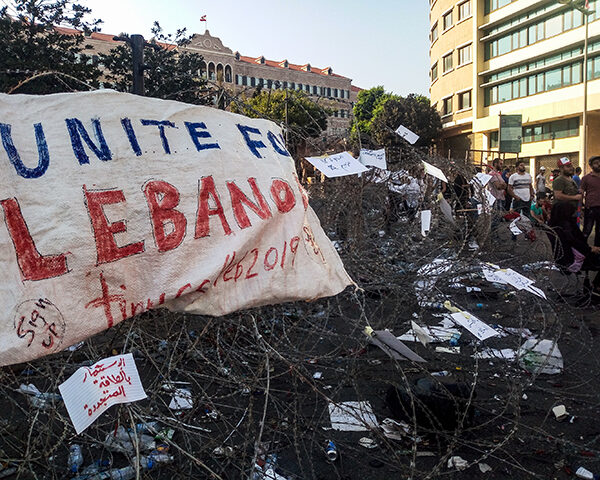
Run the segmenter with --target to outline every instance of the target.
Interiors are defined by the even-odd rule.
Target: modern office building
[[[499,114],[521,114],[523,124],[521,158],[528,162],[531,170],[544,166],[554,169],[558,158],[565,156],[584,167],[582,158],[586,136],[583,126],[584,103],[587,95],[587,157],[600,154],[600,83],[600,21],[600,0],[589,0],[588,33],[587,90],[583,81],[584,45],[586,34],[584,14],[575,7],[584,7],[584,0],[430,0],[430,22],[431,100],[442,116],[443,128],[442,149],[457,157],[467,154],[476,159],[490,160],[498,149]]]

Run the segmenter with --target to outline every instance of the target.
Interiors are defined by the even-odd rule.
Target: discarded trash
[[[435,326],[420,326],[411,322],[412,328],[397,339],[401,341],[421,341],[421,339],[414,328],[414,324],[420,329],[429,340],[429,343],[449,341],[455,336],[459,339],[461,335],[459,330],[453,326],[448,327],[442,324]],[[441,308],[443,308],[443,304],[440,304]]]
[[[114,433],[112,432],[108,433],[104,442],[104,446],[110,450],[127,454],[135,451],[135,439],[136,435],[139,448],[142,451],[154,450],[156,447],[155,439],[151,436],[125,429],[123,426],[119,426]]]
[[[461,337],[461,335],[458,331],[457,333],[453,333],[452,336],[449,341],[450,346],[454,346],[452,347],[458,346],[459,341]]]
[[[322,372],[316,372],[313,374],[313,378],[318,380],[322,378]]]
[[[486,348],[481,351],[476,353],[473,358],[482,359],[495,359],[514,360],[516,357],[516,350],[508,348],[506,349],[498,349]]]
[[[35,385],[31,384],[26,385],[22,383],[17,390],[22,393],[27,395],[28,402],[32,407],[40,409],[45,410],[54,406],[54,402],[61,399],[61,396],[58,394],[46,392],[44,393],[40,392]]]
[[[447,465],[448,469],[456,468],[458,470],[463,470],[467,468],[468,464],[468,462],[460,457],[461,456],[453,456],[448,459]]]
[[[212,454],[218,457],[226,456],[230,456],[233,454],[233,450],[231,446],[223,447],[219,446],[219,447],[214,448]]]
[[[486,473],[492,471],[492,469],[488,464],[484,463],[479,463],[478,465],[480,470],[482,473]]]
[[[101,472],[110,468],[111,464],[111,460],[98,460],[82,469],[79,473],[80,477],[91,475]]]
[[[579,467],[576,471],[575,474],[578,478],[590,480],[594,480],[594,474],[588,470],[583,467]]]
[[[186,388],[176,388],[171,399],[169,406],[170,409],[175,410],[189,409],[193,408],[193,401],[192,394],[190,390]]]
[[[473,315],[467,312],[461,311],[456,313],[452,313],[451,316],[454,321],[465,328],[476,337],[480,340],[485,340],[488,338],[495,336],[499,336],[499,333]]]
[[[555,416],[556,421],[563,421],[569,415],[564,405],[559,405],[552,408],[552,411]]]
[[[365,327],[365,333],[371,342],[380,348],[392,358],[396,360],[403,360],[407,359],[416,362],[427,362],[422,358],[411,350],[403,343],[399,340],[390,332],[386,330],[374,330],[370,327]]]
[[[373,449],[377,447],[378,446],[376,442],[372,439],[367,437],[362,437],[359,441],[359,445],[360,445],[365,448],[369,449]]]
[[[433,341],[433,340],[423,328],[413,321],[411,321],[412,331],[419,341],[425,346],[429,343]]]
[[[539,340],[531,338],[527,340],[521,347],[518,352],[519,358],[519,365],[523,368],[531,373],[540,374],[557,374],[562,372],[564,366],[562,355],[555,341],[547,340]]]
[[[83,456],[81,446],[77,444],[74,444],[69,447],[68,468],[70,473],[77,473],[83,464]]]
[[[431,373],[432,376],[437,376],[442,377],[449,376],[450,374],[450,372],[446,370],[442,371],[434,372]]]
[[[328,460],[332,462],[336,461],[338,457],[338,453],[337,448],[333,441],[329,440],[327,440],[325,451]]]
[[[333,429],[343,431],[368,431],[371,427],[376,427],[378,423],[371,406],[369,402],[361,402],[351,401],[349,402],[342,402],[337,404],[329,403],[329,410],[331,423]]]
[[[420,438],[413,438],[411,427],[407,423],[403,421],[399,422],[391,418],[387,418],[382,421],[381,426],[385,437],[392,440],[401,440],[406,437],[410,438],[411,440],[419,442]]]
[[[435,350],[438,353],[459,354],[460,354],[461,348],[460,346],[446,347],[437,346]]]

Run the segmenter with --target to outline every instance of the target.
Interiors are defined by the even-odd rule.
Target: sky
[[[428,2],[424,0],[219,0],[206,1],[195,0],[78,0],[92,9],[92,16],[103,20],[101,32],[115,34],[123,32],[151,37],[150,28],[157,19],[166,33],[174,33],[179,28],[185,27],[189,33],[203,33],[206,26],[212,36],[219,37],[225,46],[244,55],[255,57],[262,55],[271,60],[287,59],[290,63],[307,64],[322,68],[331,66],[334,72],[352,79],[352,84],[366,89],[382,84],[386,90],[403,96],[413,92],[428,95],[429,81],[428,35],[429,29]],[[199,22],[204,14],[208,22]]]

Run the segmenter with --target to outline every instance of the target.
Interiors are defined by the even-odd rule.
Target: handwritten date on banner
[[[60,391],[77,434],[83,431],[111,406],[115,404],[132,402],[146,398],[132,354],[127,354],[110,357],[102,360],[89,367],[81,367],[67,380],[58,387]]]

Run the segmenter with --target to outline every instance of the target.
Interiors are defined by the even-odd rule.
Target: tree
[[[419,147],[431,146],[441,133],[442,124],[439,114],[430,104],[430,100],[426,96],[410,94],[406,97],[388,98],[374,109],[371,127],[371,133],[374,140],[378,145],[403,149],[408,147],[407,142],[395,133],[395,129],[401,124],[421,137],[418,142]]]
[[[86,22],[85,18],[92,10],[69,0],[14,0],[10,12],[7,5],[0,9],[0,41],[2,45],[0,52],[0,91],[22,93],[51,93],[87,89],[86,84],[97,87],[100,71],[91,61],[91,57],[85,54],[85,37],[81,32],[89,32],[97,27],[100,21]],[[43,75],[50,72],[57,72],[50,75]],[[58,25],[70,27],[55,27]]]
[[[159,23],[155,21],[152,31],[154,38],[149,42],[154,48],[146,47],[144,51],[145,75],[145,95],[153,97],[174,100],[195,104],[205,104],[211,102],[210,93],[206,88],[206,81],[198,75],[202,68],[203,56],[183,49],[190,41],[185,29],[177,30],[175,35],[165,34]],[[130,45],[125,43],[113,49],[107,54],[101,55],[101,62],[105,70],[106,86],[119,91],[128,92],[132,89],[132,51]]]
[[[287,123],[289,130],[289,143],[288,148],[292,154],[295,154],[300,146],[304,145],[307,139],[319,137],[327,127],[327,118],[330,112],[314,102],[302,92],[293,90],[286,91],[282,90],[264,91],[259,87],[250,98],[244,98],[242,102],[232,104],[231,110],[254,118],[264,118],[272,120],[280,124],[286,123],[286,103],[287,105]]]
[[[353,108],[353,120],[351,128],[351,140],[356,143],[364,144],[368,146],[373,146],[371,126],[374,112],[383,103],[390,98],[399,99],[402,97],[389,93],[385,92],[383,85],[366,90],[362,90],[358,93],[356,102]],[[360,143],[359,140],[359,132],[360,134]]]

